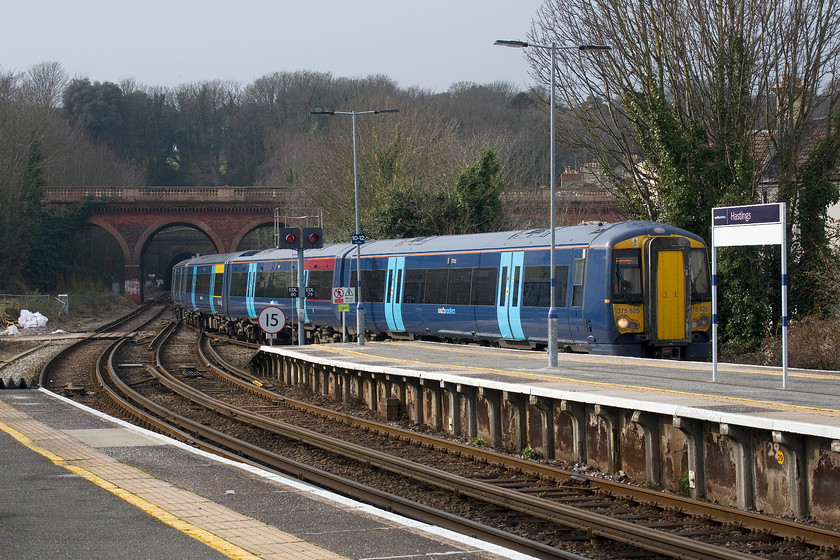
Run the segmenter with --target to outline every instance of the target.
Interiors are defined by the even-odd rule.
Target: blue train
[[[304,251],[303,272],[307,293],[303,305],[305,340],[314,343],[340,340],[344,323],[354,341],[356,336],[356,304],[343,317],[333,302],[334,289],[357,286],[357,261],[361,269],[361,294],[367,338],[424,339],[545,349],[548,337],[547,316],[550,305],[550,229],[534,230],[374,241],[363,245],[358,259],[355,244],[334,244]],[[561,350],[613,355],[643,356],[706,360],[708,354],[711,317],[711,288],[706,244],[697,235],[662,223],[629,221],[557,228],[555,235],[555,303],[558,316],[558,343]],[[191,325],[254,342],[265,338],[256,321],[261,310],[271,304],[281,307],[290,325],[279,334],[287,343],[298,340],[298,305],[288,289],[298,285],[298,258],[295,250],[271,249],[196,257],[176,264],[172,273],[172,299],[181,317]]]

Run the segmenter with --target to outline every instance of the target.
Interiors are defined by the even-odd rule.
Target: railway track
[[[692,501],[680,497],[562,471],[537,463],[347,415],[276,394],[267,380],[256,378],[221,356],[208,339],[170,325],[146,346],[126,338],[106,344],[95,369],[103,387],[86,392],[110,394],[109,402],[119,403],[123,416],[210,451],[281,471],[401,514],[478,537],[541,558],[667,558],[840,558],[830,547],[840,546],[840,536],[830,531]]]
[[[92,335],[68,345],[49,359],[40,370],[39,381],[41,386],[52,391],[72,397],[94,408],[107,407],[109,401],[103,399],[99,393],[97,384],[92,376],[91,366],[113,341],[123,339],[127,340],[141,335],[145,332],[157,332],[155,325],[167,310],[167,303],[162,300],[155,300],[138,307],[129,314],[97,328]]]
[[[171,342],[156,349],[155,367],[145,367],[145,374],[156,377],[168,390],[217,413],[283,438],[284,455],[289,455],[289,440],[338,457],[333,462],[360,472],[378,470],[404,480],[396,484],[391,480],[375,483],[389,491],[405,485],[408,478],[417,490],[408,496],[409,503],[397,502],[396,496],[362,497],[354,484],[349,486],[344,475],[336,490],[414,517],[428,520],[429,512],[406,511],[419,496],[435,505],[429,494],[444,492],[437,505],[446,502],[455,510],[469,509],[472,518],[485,523],[494,520],[493,532],[482,536],[497,543],[503,538],[494,531],[516,532],[533,543],[527,553],[542,557],[556,557],[559,546],[568,546],[573,554],[596,558],[607,550],[612,558],[620,547],[623,555],[643,557],[656,556],[686,558],[748,558],[756,555],[807,558],[824,554],[824,549],[756,529],[747,529],[740,521],[741,512],[724,512],[739,522],[722,522],[677,513],[673,504],[659,505],[664,495],[652,492],[642,497],[625,486],[620,494],[614,488],[605,491],[592,479],[577,477],[541,465],[453,442],[419,435],[372,422],[348,419],[328,410],[285,399],[259,385],[260,381],[247,374],[225,375],[226,365],[203,344],[199,347],[205,364],[193,369],[183,364],[183,351],[192,344],[190,333],[169,335]],[[323,472],[314,473],[300,466],[274,463],[274,467],[323,485]],[[215,445],[229,447],[239,454],[253,453],[239,439],[233,443],[214,438]],[[475,534],[476,526],[460,524],[454,529]],[[452,528],[451,514],[435,523]],[[524,542],[504,542],[505,546],[523,550]],[[193,425],[181,421],[179,429],[193,431]],[[238,389],[230,391],[222,389],[221,381]],[[214,373],[212,381],[202,372]]]

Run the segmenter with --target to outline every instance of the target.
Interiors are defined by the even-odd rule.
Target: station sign
[[[781,245],[781,300],[782,348],[782,388],[787,388],[788,370],[788,324],[787,293],[788,287],[786,225],[786,209],[784,203],[712,208],[711,274],[712,288],[712,381],[717,381],[718,348],[718,308],[717,247],[725,247],[766,245]]]
[[[284,312],[279,307],[273,306],[268,306],[260,312],[258,319],[258,323],[261,330],[267,334],[271,335],[276,334],[282,330],[286,324],[286,317]]]
[[[352,237],[352,244],[357,245],[361,245],[365,243],[365,235],[363,234],[353,234]]]
[[[729,207],[712,208],[712,239],[713,245],[718,247],[727,246],[766,245],[782,244],[784,232],[784,211],[781,203]]]

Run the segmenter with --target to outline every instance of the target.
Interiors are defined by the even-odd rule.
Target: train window
[[[247,288],[248,274],[247,270],[239,272],[232,272],[231,277],[231,284],[229,292],[229,295],[233,297],[245,297]]]
[[[257,273],[255,292],[254,297],[270,299],[289,298],[288,287],[297,285],[292,270],[282,271],[275,270],[273,271],[261,271]]]
[[[219,297],[223,295],[223,273],[215,273],[213,277],[213,295]]]
[[[424,296],[426,273],[426,269],[407,269],[405,272],[405,283],[403,293],[403,303],[415,304],[426,303]]]
[[[450,305],[469,305],[471,298],[472,272],[472,268],[456,268],[449,271],[446,303]]]
[[[403,274],[403,270],[399,270],[397,275],[396,286],[396,294],[394,299],[395,303],[401,301],[401,287]]]
[[[613,263],[611,280],[612,288],[612,302],[617,303],[626,303],[637,304],[643,301],[642,271],[641,264],[641,249],[621,249],[613,251]]]
[[[477,268],[473,270],[472,281],[472,288],[471,305],[485,305],[490,306],[494,305],[496,290],[496,283],[498,276],[498,268]]]
[[[581,307],[583,298],[584,270],[585,259],[581,258],[579,259],[575,259],[574,268],[573,288],[572,297],[572,307]]]
[[[391,303],[391,299],[392,291],[391,289],[393,276],[393,270],[389,269],[388,274],[387,284],[385,298],[385,303]]]
[[[547,308],[551,306],[550,297],[550,266],[527,266],[525,270],[525,275],[523,289],[523,306],[534,307],[543,307]],[[563,265],[555,266],[555,305],[559,307],[566,307],[566,297],[568,281],[568,265]]]
[[[708,267],[708,261],[706,257],[706,250],[703,248],[696,248],[690,250],[690,267],[692,294],[692,302],[708,301],[711,299],[710,292],[710,279]]]
[[[372,270],[363,270],[362,279],[362,302],[376,303],[380,303],[384,302],[384,288],[386,274],[387,270],[376,269]],[[351,271],[351,285],[356,286],[356,271]]]
[[[446,292],[447,290],[449,270],[445,269],[428,269],[426,279],[426,294],[425,298],[427,303],[432,304],[445,304],[447,299]]]
[[[513,293],[510,305],[514,307],[518,306],[519,302],[519,290],[521,267],[519,266],[514,267],[513,288]]]
[[[362,287],[365,292],[365,301],[380,303],[384,301],[384,281],[387,270],[365,270],[363,273],[363,282],[366,284]]]
[[[556,292],[555,295],[555,304],[559,307],[567,307],[567,293],[569,270],[568,265],[563,265],[561,266],[556,266],[555,277]]]
[[[209,295],[210,291],[210,273],[208,272],[206,273],[198,273],[197,275],[195,293],[198,294],[205,294]]]
[[[289,298],[289,287],[297,286],[297,275],[295,271],[291,270],[276,270],[271,273],[272,285],[272,289],[273,297],[278,298]]]
[[[269,298],[273,297],[271,281],[271,272],[261,271],[257,273],[255,290],[254,295],[257,298]]]
[[[507,282],[508,267],[502,267],[502,270],[500,279],[501,283],[500,282],[499,306],[503,308],[506,304]]]
[[[332,292],[333,272],[329,270],[310,270],[308,277],[308,286],[314,288],[315,288],[315,295],[310,299],[321,300],[331,300],[332,296]]]

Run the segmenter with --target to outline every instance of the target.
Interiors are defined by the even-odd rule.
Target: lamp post
[[[310,111],[309,115],[351,115],[353,132],[353,159],[354,181],[355,211],[355,234],[353,242],[356,246],[357,273],[356,286],[357,316],[357,332],[358,346],[364,346],[365,327],[364,312],[362,301],[362,276],[360,252],[361,246],[364,241],[361,236],[360,221],[360,209],[357,152],[357,115],[368,114],[399,113],[399,109],[386,109],[384,110],[352,111],[343,112],[339,111]]]
[[[556,281],[555,258],[556,235],[555,216],[556,167],[555,162],[555,87],[556,53],[557,49],[574,49],[582,51],[597,51],[610,50],[610,46],[598,45],[558,46],[554,41],[549,45],[534,44],[520,41],[497,40],[493,45],[521,48],[533,47],[550,51],[550,185],[550,306],[548,314],[548,343],[549,367],[556,368],[558,364],[558,340],[557,336],[558,328],[558,314],[555,306],[556,298]]]

